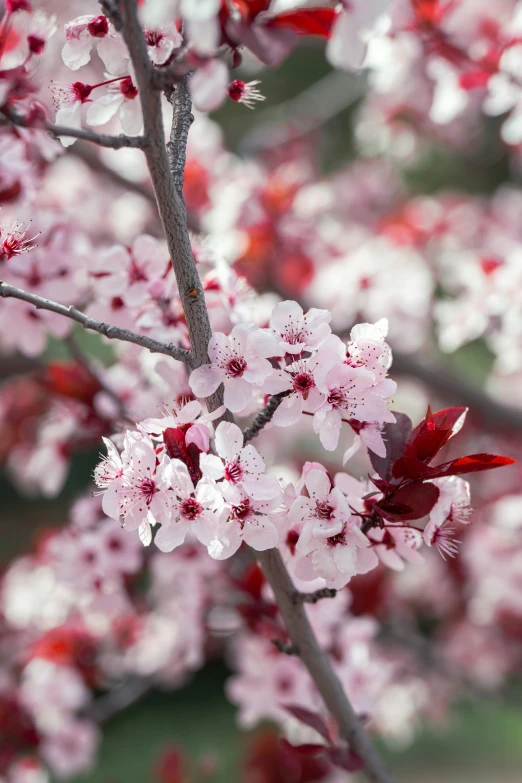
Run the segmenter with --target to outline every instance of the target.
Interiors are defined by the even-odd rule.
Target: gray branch
[[[40,125],[30,125],[24,117],[11,111],[4,111],[3,115],[6,121],[18,127],[45,131],[55,138],[64,137],[72,137],[91,142],[103,147],[117,150],[123,148],[136,148],[143,149],[146,144],[144,137],[140,136],[129,136],[122,134],[114,136],[98,133],[88,129],[80,129],[57,125],[50,123],[44,123]]]
[[[177,87],[165,90],[165,94],[173,110],[170,139],[167,146],[170,169],[177,193],[182,197],[186,159],[186,151],[189,131],[194,119],[191,111],[192,105],[188,81],[190,75],[186,75]]]
[[[183,199],[169,174],[170,168],[165,142],[159,94],[152,87],[153,71],[139,20],[136,0],[121,0],[122,33],[131,57],[140,94],[147,145],[145,152],[168,245],[191,340],[191,367],[196,368],[208,362],[208,345],[212,333],[201,283],[191,248]],[[379,756],[373,748],[326,655],[319,645],[301,603],[295,604],[296,590],[277,549],[258,553],[259,560],[273,591],[293,645],[297,648],[326,705],[338,723],[341,734],[364,760],[367,777],[375,783],[392,783],[392,779]],[[222,402],[222,387],[206,401],[210,410],[215,410]],[[180,159],[181,151],[175,150],[176,159]],[[178,131],[174,129],[176,139]]]
[[[309,593],[300,592],[296,592],[293,600],[297,603],[307,603],[314,604],[323,599],[336,597],[337,593],[337,589],[324,587]]]
[[[37,309],[41,309],[53,312],[74,320],[88,330],[94,331],[108,338],[136,344],[154,353],[164,354],[182,362],[189,363],[191,354],[187,350],[175,345],[162,343],[143,335],[138,334],[126,329],[118,327],[98,321],[88,316],[71,305],[67,306],[30,293],[5,283],[0,282],[0,297],[7,298],[15,298],[26,302],[32,305]]]
[[[283,393],[271,396],[266,405],[262,410],[260,410],[251,423],[243,432],[244,442],[246,444],[250,440],[257,436],[261,431],[272,419],[286,394],[287,393]]]

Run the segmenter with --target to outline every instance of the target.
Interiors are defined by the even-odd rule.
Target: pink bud
[[[108,33],[109,29],[108,20],[104,15],[100,15],[91,21],[88,25],[88,31],[92,37],[101,38],[105,37]]]

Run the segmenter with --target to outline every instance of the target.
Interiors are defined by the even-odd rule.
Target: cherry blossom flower
[[[234,80],[228,84],[227,90],[230,98],[236,102],[241,103],[250,109],[254,109],[256,101],[263,101],[267,98],[257,89],[257,85],[261,83],[258,79],[247,83],[241,80]]]
[[[370,548],[370,542],[360,529],[356,517],[352,515],[345,498],[338,487],[331,488],[330,480],[325,472],[312,469],[305,479],[305,484],[310,494],[310,498],[297,498],[290,511],[290,519],[304,519],[304,525],[296,546],[296,551],[300,556],[295,567],[296,576],[306,581],[321,577],[325,579],[327,586],[338,588],[343,586],[358,573],[366,573],[377,565],[377,556]]]
[[[207,478],[201,479],[195,488],[185,464],[179,460],[175,459],[170,461],[169,468],[169,480],[173,489],[172,510],[172,515],[170,519],[164,522],[155,537],[155,542],[159,549],[165,552],[169,552],[183,543],[189,531],[193,532],[200,541],[206,545],[213,539],[219,514],[223,507],[223,500],[213,481]]]
[[[309,412],[314,412],[325,401],[325,395],[318,387],[317,379],[318,363],[315,359],[300,359],[287,366],[284,370],[273,371],[264,384],[264,391],[270,394],[287,393],[277,409],[272,419],[273,423],[277,426],[289,426],[295,424],[301,417],[305,409]]]
[[[49,39],[53,36],[57,29],[56,20],[56,15],[46,15],[42,10],[38,10],[30,16],[27,29],[26,38],[27,46],[30,53],[34,55],[38,55],[42,54]]]
[[[82,128],[82,105],[88,101],[93,88],[92,86],[79,82],[65,85],[64,84],[52,83],[50,87],[56,111],[55,120],[57,124],[62,124],[68,127],[78,129]],[[64,136],[59,138],[64,146],[69,146],[77,140],[73,137]]]
[[[278,531],[270,516],[279,506],[281,501],[280,496],[264,501],[256,500],[242,491],[240,486],[224,481],[222,487],[222,491],[225,501],[225,507],[226,511],[219,522],[213,538],[207,544],[209,555],[216,560],[222,560],[231,557],[239,548],[243,540],[254,549],[258,551],[274,548],[278,542]]]
[[[423,532],[424,542],[429,546],[435,546],[443,557],[447,555],[453,558],[458,550],[454,539],[455,529],[454,524],[469,524],[473,511],[470,502],[470,486],[468,481],[456,476],[450,476],[445,478],[436,479],[432,482],[439,488],[439,497],[430,514],[428,522]]]
[[[174,24],[169,24],[156,28],[149,27],[145,29],[144,34],[150,59],[156,65],[163,65],[168,61],[175,49],[179,48],[182,43],[182,36]]]
[[[311,352],[317,350],[331,333],[329,323],[332,315],[326,310],[319,310],[312,307],[305,315],[300,305],[293,301],[285,301],[277,304],[272,313],[270,321],[270,326],[278,341],[281,356],[287,354],[298,355],[306,351]]]
[[[40,234],[40,232],[31,237],[25,236],[29,230],[29,224],[24,228],[23,222],[15,221],[9,230],[5,234],[4,238],[0,228],[0,262],[4,259],[8,261],[15,256],[28,252],[38,246],[34,242]]]
[[[217,426],[215,441],[215,446],[218,456],[210,455],[202,455],[200,462],[201,469],[204,474],[218,481],[222,479],[226,482],[240,487],[252,498],[259,501],[270,500],[281,495],[279,483],[275,477],[265,475],[265,465],[261,456],[255,447],[250,444],[243,448],[243,433],[237,425],[227,422],[222,422]]]
[[[166,454],[158,465],[155,451],[151,441],[139,437],[130,443],[125,459],[125,466],[122,478],[112,481],[104,490],[102,503],[104,512],[115,520],[123,517],[125,529],[133,531],[142,526],[142,534],[147,531],[150,524],[168,524],[171,516],[172,493],[168,492],[171,478],[171,470],[168,468],[170,461]],[[102,480],[106,481],[106,475]]]
[[[401,572],[405,566],[405,562],[418,565],[424,563],[424,559],[418,550],[422,544],[422,534],[418,531],[409,527],[401,527],[390,524],[383,529],[374,527],[368,534],[368,538],[372,543],[372,547],[383,564],[389,568]]]
[[[73,20],[65,25],[66,42],[62,50],[62,58],[65,64],[72,70],[77,70],[89,62],[93,45],[97,42],[97,50],[108,72],[114,75],[120,75],[127,70],[129,55],[122,38],[104,15],[84,15]]]
[[[388,410],[385,402],[375,389],[375,375],[362,367],[352,367],[347,364],[341,364],[333,367],[329,370],[324,381],[319,381],[318,386],[325,395],[325,400],[315,412],[313,424],[315,432],[319,434],[323,446],[329,450],[334,450],[337,446],[342,425],[343,418],[374,422],[381,424],[387,421],[394,422],[396,418]],[[392,381],[391,388],[396,388]]]
[[[260,387],[273,371],[272,366],[266,357],[274,355],[274,340],[252,325],[236,325],[228,336],[220,332],[213,334],[209,344],[208,351],[211,362],[196,369],[191,374],[189,382],[195,397],[205,398],[214,393],[220,384],[224,382],[224,402],[227,408],[233,412],[242,412],[252,399],[253,387]]]
[[[88,124],[95,127],[106,124],[118,113],[123,132],[131,136],[140,134],[143,126],[141,107],[138,99],[138,91],[130,77],[126,77],[108,86],[107,93],[92,101],[87,111],[86,118]]]

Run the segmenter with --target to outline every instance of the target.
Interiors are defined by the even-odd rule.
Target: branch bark
[[[175,345],[162,343],[143,335],[138,334],[126,329],[118,327],[95,320],[72,306],[66,306],[30,293],[7,284],[0,282],[0,297],[7,298],[15,298],[26,302],[32,305],[37,309],[42,309],[53,312],[71,319],[82,325],[85,329],[94,331],[108,338],[136,344],[154,353],[160,353],[189,364],[190,356],[189,351]]]
[[[285,393],[270,396],[265,407],[258,412],[251,423],[243,432],[243,436],[245,445],[250,440],[257,436],[261,431],[272,419],[275,413],[285,396]]]
[[[129,136],[122,134],[114,136],[98,133],[89,129],[75,128],[57,125],[50,123],[44,123],[40,125],[30,125],[24,117],[11,111],[4,111],[5,120],[15,126],[29,129],[46,131],[55,138],[63,136],[73,137],[82,140],[91,142],[103,147],[114,149],[129,148],[134,148],[143,149],[146,144],[146,139],[142,136]]]
[[[168,245],[191,340],[191,367],[198,367],[208,362],[208,345],[212,334],[201,283],[190,245],[185,208],[179,182],[174,180],[186,150],[171,147],[169,160],[166,150],[159,94],[152,88],[153,73],[137,11],[137,0],[121,0],[122,33],[131,57],[139,90],[147,145],[145,152]],[[302,661],[308,669],[326,705],[338,723],[342,735],[363,759],[368,777],[376,783],[391,783],[392,779],[378,755],[372,747],[357,716],[348,700],[341,683],[314,635],[302,604],[295,604],[296,590],[277,549],[258,553],[260,563],[273,590],[292,642],[299,650]],[[190,99],[186,82],[181,84],[172,100],[180,104],[174,108],[171,137],[186,142],[185,125],[189,123]],[[222,388],[207,400],[209,410],[215,410],[222,402]],[[183,117],[183,129],[178,125]],[[165,176],[170,170],[174,176]]]

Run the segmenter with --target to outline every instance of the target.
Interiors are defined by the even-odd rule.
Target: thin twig
[[[94,331],[108,338],[133,343],[147,349],[153,353],[158,353],[170,356],[175,359],[186,363],[190,363],[190,352],[176,345],[162,343],[146,336],[135,333],[127,329],[118,327],[95,320],[72,306],[66,306],[30,293],[0,281],[0,297],[7,298],[15,298],[27,302],[36,308],[54,312],[80,323],[85,329]]]
[[[13,112],[4,110],[3,113],[4,120],[16,126],[29,129],[46,131],[55,138],[64,137],[72,137],[94,143],[100,146],[117,150],[123,148],[134,148],[143,149],[146,145],[146,139],[142,136],[129,136],[122,134],[115,136],[97,133],[89,129],[75,128],[57,125],[50,123],[43,123],[39,125],[30,125],[24,117]]]
[[[272,419],[276,411],[280,405],[286,394],[285,392],[271,396],[263,409],[259,411],[251,423],[243,432],[243,436],[245,445],[250,440],[257,436],[260,432]]]
[[[278,651],[282,653],[290,656],[294,656],[299,655],[298,648],[293,644],[286,644],[277,639],[272,639],[271,641],[274,646]]]
[[[294,601],[297,603],[307,603],[314,604],[323,599],[328,598],[335,598],[337,594],[337,589],[324,587],[310,593],[306,593],[297,591],[294,597]]]

